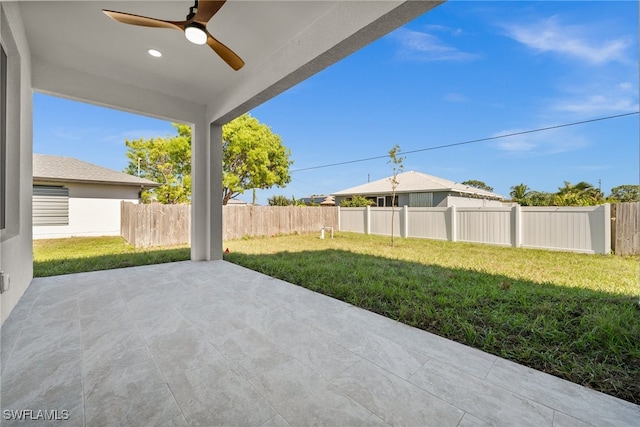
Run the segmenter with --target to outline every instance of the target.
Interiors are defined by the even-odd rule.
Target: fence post
[[[456,222],[457,218],[456,211],[456,206],[454,205],[449,208],[451,234],[450,232],[451,237],[451,241],[453,242],[457,241],[457,224]]]
[[[401,230],[401,237],[405,238],[409,237],[409,225],[408,206],[404,205],[402,209],[403,217],[404,223],[403,221],[403,226]]]
[[[522,226],[521,205],[517,204],[513,208],[512,219],[514,223],[514,233],[513,246],[519,249],[522,245]]]
[[[371,216],[370,211],[370,206],[367,206],[365,209],[365,234],[368,235],[370,234],[371,228],[370,220]]]
[[[602,254],[611,254],[611,204],[607,203],[603,205],[603,218],[604,222],[603,226],[604,232]]]
[[[337,231],[341,231],[341,211],[340,206],[337,206]]]

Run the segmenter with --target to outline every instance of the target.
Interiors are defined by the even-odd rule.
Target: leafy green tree
[[[468,180],[461,183],[463,185],[465,185],[476,188],[481,189],[492,192],[493,191],[493,187],[489,186],[485,183],[483,181],[475,180]]]
[[[188,203],[190,199],[191,191],[191,130],[188,125],[174,124],[178,132],[177,136],[172,137],[129,140],[124,140],[127,148],[126,156],[130,160],[124,172],[136,176],[139,169],[139,176],[161,184],[161,186],[150,190],[145,190],[142,194],[142,202],[147,203],[154,201],[166,204]]]
[[[265,189],[274,186],[282,187],[290,182],[289,167],[293,162],[289,160],[291,153],[283,144],[279,136],[271,132],[270,128],[246,113],[223,126],[223,204],[248,189]],[[191,194],[191,129],[188,125],[174,124],[178,132],[177,136],[162,138],[139,139],[132,141],[126,140],[128,164],[124,172],[135,175],[140,171],[140,176],[162,184],[159,188],[143,192],[142,196],[143,202],[156,201],[169,204],[190,202]]]
[[[549,206],[553,203],[551,203],[552,194],[547,192],[535,191],[530,191],[527,195],[523,200],[521,204],[524,206]]]
[[[612,188],[610,193],[609,199],[614,202],[636,202],[640,201],[640,185],[621,185]]]
[[[294,163],[289,159],[291,151],[283,145],[281,138],[266,125],[261,123],[255,118],[248,114],[244,114],[223,126],[223,204],[227,203],[229,199],[250,189],[266,189],[274,186],[283,187],[291,181],[289,166]]]
[[[347,200],[343,200],[340,205],[342,207],[364,207],[376,205],[374,201],[366,198],[366,197],[360,195],[356,195],[351,198]]]
[[[269,206],[288,206],[292,205],[292,201],[287,198],[286,196],[282,195],[275,195],[267,199]]]
[[[563,186],[559,187],[557,193],[552,193],[536,191],[532,191],[525,184],[521,184],[511,187],[510,195],[512,200],[524,206],[592,206],[608,202],[614,203],[621,202],[635,202],[640,201],[640,185],[620,185],[611,189],[611,193],[606,199],[600,189],[587,182],[583,181],[576,184],[572,184],[565,180]]]
[[[392,166],[392,175],[389,179],[391,184],[392,189],[391,198],[392,202],[391,227],[391,246],[394,246],[394,232],[395,200],[396,191],[399,184],[398,177],[397,179],[398,174],[402,172],[404,168],[403,162],[406,157],[400,155],[401,150],[399,145],[395,144],[392,148],[388,153],[389,159],[387,163]]]

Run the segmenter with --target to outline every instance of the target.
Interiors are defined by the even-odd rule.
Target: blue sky
[[[252,114],[279,134],[292,152],[292,181],[287,187],[258,191],[258,203],[264,204],[272,194],[300,197],[331,193],[392,174],[386,159],[301,171],[295,170],[383,155],[396,143],[404,152],[639,111],[638,26],[638,1],[536,2],[511,1],[481,2],[449,1],[253,110]],[[588,181],[608,194],[612,186],[639,183],[639,116],[635,115],[477,143],[409,154],[404,162],[405,170],[415,170],[459,182],[471,179],[482,180],[507,197],[511,186],[523,182],[536,191],[554,191],[565,182]],[[34,95],[34,152],[70,156],[118,170],[127,166],[124,140],[174,134],[171,123],[39,94]],[[251,191],[239,198],[250,202]]]

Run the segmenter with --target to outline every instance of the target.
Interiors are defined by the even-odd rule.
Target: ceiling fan
[[[214,51],[230,66],[235,70],[238,70],[244,66],[244,61],[234,52],[211,35],[206,28],[208,22],[219,10],[224,4],[226,0],[217,1],[195,0],[195,5],[189,8],[189,13],[184,21],[168,21],[121,12],[102,9],[104,13],[116,21],[127,24],[146,27],[176,29],[184,32],[187,39],[193,43],[201,45],[206,44]]]

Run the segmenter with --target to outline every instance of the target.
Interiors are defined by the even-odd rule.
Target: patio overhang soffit
[[[114,22],[100,11],[106,9],[169,20],[183,20],[193,1],[95,1],[23,1],[17,3],[29,45],[32,68],[32,85],[34,90],[171,120],[193,122],[195,118],[220,125],[251,109],[441,3],[437,1],[259,1],[229,0],[211,20],[207,28],[215,37],[238,53],[247,65],[235,72],[207,47],[192,44],[175,30],[137,27]],[[155,48],[164,55],[155,59],[146,52]]]

